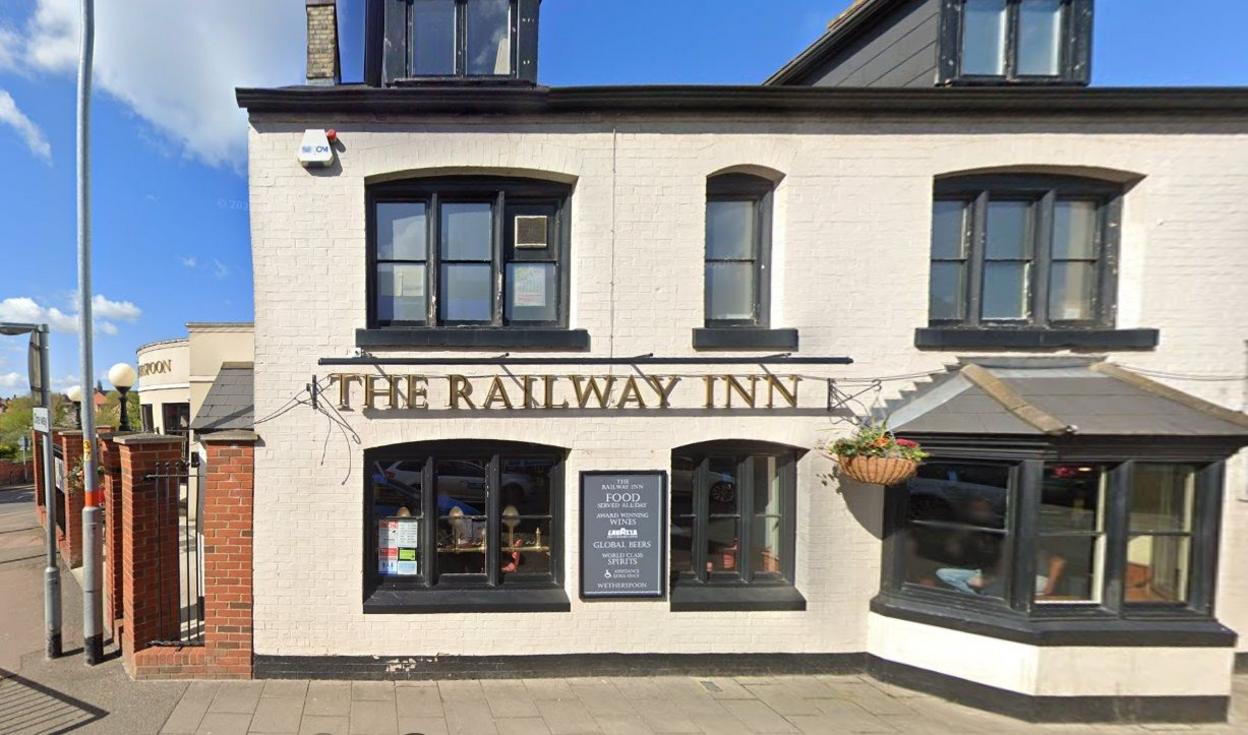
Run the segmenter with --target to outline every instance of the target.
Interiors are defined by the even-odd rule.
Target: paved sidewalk
[[[727,678],[658,677],[654,678],[590,678],[417,682],[330,682],[282,681],[192,684],[160,732],[169,735],[241,735],[248,733],[319,735],[536,735],[685,733],[715,735],[766,733],[825,734],[860,733],[902,733],[920,735],[953,735],[1033,733],[1137,733],[1171,731],[1232,734],[1248,731],[1248,678],[1239,681],[1235,724],[1197,727],[1182,725],[1032,725],[988,714],[856,676],[767,676]]]

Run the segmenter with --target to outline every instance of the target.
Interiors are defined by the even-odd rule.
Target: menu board
[[[414,576],[419,574],[419,536],[420,518],[386,518],[378,521],[378,571],[384,576]]]
[[[581,472],[581,543],[580,554],[581,598],[594,598],[661,597],[665,596],[666,548],[666,473],[659,471],[644,472]]]

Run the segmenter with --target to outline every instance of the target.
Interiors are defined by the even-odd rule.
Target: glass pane
[[[506,281],[505,318],[509,321],[553,321],[557,319],[557,302],[558,286],[556,282],[557,271],[555,265],[550,263],[508,263],[506,269]]]
[[[1129,508],[1129,530],[1134,532],[1145,531],[1175,531],[1186,532],[1191,530],[1192,506],[1194,498],[1194,468],[1186,465],[1139,463],[1135,465]]]
[[[707,318],[713,320],[752,320],[754,316],[754,264],[749,262],[735,263],[716,262],[706,264],[706,302]]]
[[[413,32],[412,65],[413,73],[418,76],[437,75],[453,75],[455,71],[455,0],[413,0]]]
[[[1052,254],[1054,260],[1069,259],[1092,259],[1096,257],[1095,249],[1098,213],[1098,206],[1095,202],[1085,201],[1059,201],[1055,203]]]
[[[962,320],[965,289],[963,280],[964,276],[964,264],[960,262],[935,262],[931,263],[929,291],[929,318],[935,320]]]
[[[1094,308],[1096,277],[1095,263],[1075,261],[1052,263],[1050,273],[1049,298],[1049,319],[1057,321],[1089,320],[1094,318]]]
[[[928,461],[921,464],[915,477],[907,482],[908,516],[911,521],[954,524],[1004,530],[1007,506],[1010,470],[1006,465],[945,463]]]
[[[1185,536],[1135,536],[1128,541],[1124,597],[1127,602],[1186,602],[1188,595],[1190,560],[1190,539]]]
[[[960,259],[965,257],[966,216],[969,209],[965,202],[957,201],[935,201],[933,210],[932,259]]]
[[[988,206],[985,258],[991,260],[1029,259],[1031,255],[1030,243],[1031,233],[1031,206],[1030,202],[1006,201],[991,201]]]
[[[693,514],[693,479],[696,466],[691,458],[677,455],[672,458],[671,498],[672,516]]]
[[[427,253],[426,204],[418,203],[378,203],[376,207],[377,229],[377,260],[426,260]]]
[[[1017,59],[1018,73],[1022,75],[1038,75],[1055,76],[1060,73],[1060,46],[1062,18],[1062,0],[1022,0],[1019,9],[1019,19]]]
[[[441,206],[441,257],[447,260],[488,261],[492,260],[493,242],[493,225],[492,206],[488,203],[448,203]]]
[[[426,306],[426,277],[424,264],[383,263],[378,266],[378,286],[377,319],[382,322],[401,321],[425,321],[427,317]]]
[[[694,520],[692,516],[681,516],[673,515],[671,523],[670,557],[671,571],[673,575],[683,572],[694,573],[692,546]]]
[[[706,258],[711,259],[753,259],[754,253],[755,202],[750,201],[712,201],[707,203],[706,230]]]
[[[486,515],[487,462],[483,459],[441,460],[435,463],[436,506],[438,515],[437,532],[438,557],[437,570],[439,574],[484,573],[485,563],[487,523]]]
[[[468,75],[508,75],[511,71],[510,20],[510,0],[473,0],[466,4],[466,62]]]
[[[906,580],[914,584],[972,595],[999,598],[1004,597],[1007,566],[1003,551],[1005,539],[1003,534],[960,529],[911,525],[905,541],[905,566]]]
[[[391,517],[420,517],[422,513],[422,483],[423,461],[388,460],[372,463],[370,477],[373,488],[374,515],[376,519]]]
[[[442,265],[441,319],[448,321],[474,321],[489,322],[492,317],[492,292],[491,275],[492,269],[490,265]]]
[[[528,516],[546,516],[550,515],[551,475],[554,465],[554,460],[547,458],[528,458],[524,459],[503,459],[501,473],[500,508],[505,524],[507,517]],[[514,513],[509,513],[508,508],[514,509]]]
[[[984,289],[982,307],[979,315],[985,319],[1021,319],[1027,316],[1027,274],[1030,269],[1030,263],[984,263]]]
[[[1061,464],[1045,463],[1039,521],[1040,533],[1074,531],[1093,532],[1102,530],[1104,501],[1108,477],[1105,465],[1066,463]]]
[[[1006,0],[965,0],[962,46],[962,73],[972,75],[1004,75],[1004,57],[1006,41]]]
[[[773,456],[754,456],[753,461],[753,514],[758,515],[779,515],[781,511],[781,479],[779,471],[781,464],[781,458]]]
[[[707,527],[707,554],[706,569],[707,573],[728,572],[739,572],[739,543],[738,520],[734,518],[713,518],[708,520]]]
[[[1093,602],[1099,601],[1099,593],[1102,587],[1101,572],[1103,565],[1103,537],[1073,536],[1040,536],[1037,541],[1035,600],[1040,603]]]
[[[551,519],[519,518],[504,513],[501,517],[499,546],[500,550],[499,569],[504,578],[528,575],[547,575],[551,574],[550,559]]]
[[[781,558],[781,543],[782,519],[778,516],[755,516],[751,530],[751,563],[755,574],[778,574],[782,573]]]
[[[717,458],[709,460],[708,467],[708,510],[710,515],[723,514],[738,514],[738,465],[736,459],[727,459]]]

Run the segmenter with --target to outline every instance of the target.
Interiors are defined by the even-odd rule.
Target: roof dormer
[[[366,25],[365,82],[377,86],[416,83],[536,82],[539,0],[368,0]]]

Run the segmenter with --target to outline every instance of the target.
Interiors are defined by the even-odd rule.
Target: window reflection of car
[[[1003,528],[1007,501],[1007,489],[1003,487],[962,481],[958,479],[923,477],[912,478],[908,483],[909,499],[909,516],[916,520],[956,523],[993,528]]]
[[[735,503],[737,486],[733,475],[726,473],[710,472],[710,499],[714,502],[728,504]],[[677,526],[673,524],[670,530],[672,549],[680,551],[691,552],[693,527]],[[673,467],[673,488],[692,488],[694,472],[692,468]],[[679,499],[674,494],[672,512],[674,516],[694,514],[692,507],[679,507]],[[708,538],[708,545],[713,546],[710,550],[713,554],[719,547],[732,545],[735,539],[718,540]],[[693,494],[686,492],[685,497],[691,500]],[[713,531],[708,528],[708,535]]]
[[[436,479],[438,513],[445,514],[457,507],[467,515],[483,515],[486,504],[487,472],[488,468],[485,464],[466,460],[451,460],[438,463]],[[388,463],[375,462],[371,473],[375,491],[375,507],[378,517],[396,514],[402,505],[416,511],[420,508],[424,462],[402,460]],[[519,491],[527,503],[536,490],[531,476],[515,473],[504,473],[501,478],[504,493]]]

